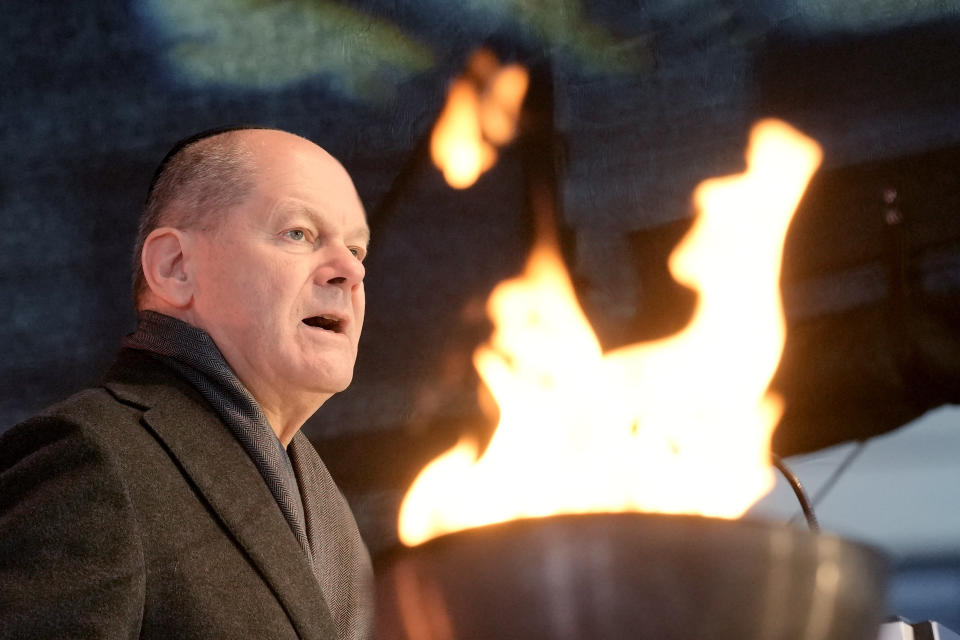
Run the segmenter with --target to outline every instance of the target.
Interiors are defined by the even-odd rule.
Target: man
[[[151,187],[137,242],[134,292],[139,322],[100,387],[84,391],[8,432],[0,439],[0,638],[368,638],[372,632],[372,575],[368,556],[348,507],[300,426],[330,397],[350,384],[364,312],[363,262],[369,235],[362,206],[347,172],[328,153],[303,138],[275,129],[241,128],[199,134],[181,144],[163,161]]]

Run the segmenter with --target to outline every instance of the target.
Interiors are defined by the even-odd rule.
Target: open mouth
[[[342,333],[343,321],[332,316],[324,315],[319,315],[306,318],[302,320],[303,323],[309,326],[318,328],[337,333]]]

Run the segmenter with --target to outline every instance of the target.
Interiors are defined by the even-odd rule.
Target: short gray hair
[[[230,130],[194,140],[171,152],[161,165],[151,185],[139,223],[133,258],[133,299],[136,307],[148,289],[142,266],[142,253],[147,236],[154,230],[165,225],[181,229],[216,229],[225,210],[241,203],[250,196],[255,186],[253,153],[243,142],[243,130]]]

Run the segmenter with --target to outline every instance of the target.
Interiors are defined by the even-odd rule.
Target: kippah
[[[235,125],[226,125],[208,129],[193,134],[183,138],[176,142],[165,155],[157,167],[154,173],[147,191],[146,200],[148,202],[159,178],[168,163],[181,151],[188,146],[201,140],[231,131],[246,130],[254,130],[273,129],[275,128],[264,125],[250,124],[237,124]]]

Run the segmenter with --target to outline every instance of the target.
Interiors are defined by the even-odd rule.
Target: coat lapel
[[[327,639],[336,637],[334,623],[309,563],[264,480],[244,449],[200,395],[175,373],[148,355],[124,350],[117,364],[108,375],[105,385],[120,399],[144,408],[143,421],[165,445],[270,586],[285,609],[301,638]]]

